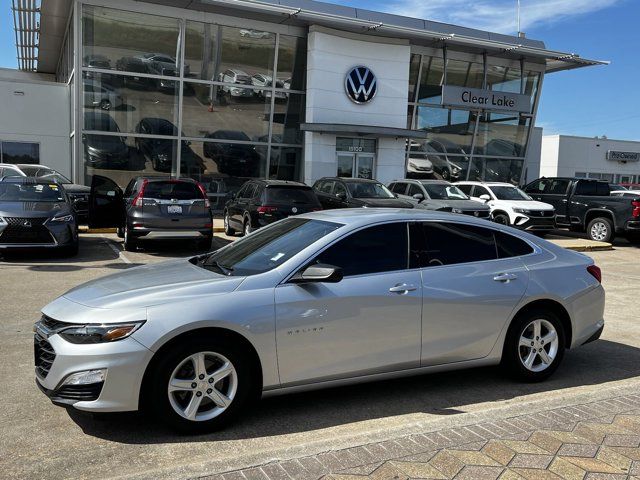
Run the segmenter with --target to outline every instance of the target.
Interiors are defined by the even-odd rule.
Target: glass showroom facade
[[[307,56],[307,30],[301,27],[284,29],[279,25],[247,21],[240,18],[207,15],[205,23],[192,12],[182,17],[150,13],[149,3],[119,9],[76,1],[57,69],[57,81],[68,82],[71,92],[70,113],[74,179],[89,185],[94,174],[109,177],[124,188],[132,178],[141,175],[195,178],[204,184],[218,210],[231,192],[235,192],[247,178],[269,178],[301,181],[304,177],[303,145],[304,137],[299,125],[305,121],[305,80]],[[409,70],[407,128],[425,132],[426,138],[406,141],[406,166],[418,158],[431,160],[436,177],[519,182],[545,65],[437,48],[413,46]],[[442,85],[449,85],[530,95],[531,111],[517,113],[451,108],[442,105]],[[375,171],[376,151],[362,152],[355,166],[345,158],[339,169],[344,175]]]
[[[506,181],[518,184],[522,175],[529,135],[535,115],[544,66],[482,55],[471,55],[447,49],[438,49],[424,54],[413,53],[411,57],[407,128],[425,131],[428,137],[424,140],[408,142],[407,159],[408,165],[414,159],[429,159],[436,174],[447,179],[462,180]],[[508,112],[448,108],[442,105],[442,89],[444,85],[525,95],[530,97],[530,109],[525,112]]]

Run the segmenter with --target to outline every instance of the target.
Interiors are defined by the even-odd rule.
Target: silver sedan
[[[604,291],[600,283],[600,270],[588,257],[561,248],[522,231],[464,216],[418,210],[346,209],[312,213],[284,219],[212,253],[193,258],[134,268],[81,285],[48,304],[35,328],[36,379],[39,386],[53,402],[92,412],[112,412],[149,408],[175,428],[196,433],[221,427],[239,414],[248,401],[263,396],[445,370],[500,364],[515,378],[526,381],[542,381],[555,371],[567,350],[597,339],[603,330]]]

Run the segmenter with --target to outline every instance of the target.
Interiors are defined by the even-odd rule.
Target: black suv
[[[414,208],[413,203],[400,199],[381,183],[375,180],[352,178],[325,177],[315,182],[313,188],[321,204],[324,209],[370,207],[409,208]]]
[[[256,229],[292,215],[321,210],[321,205],[311,187],[303,183],[279,180],[250,180],[245,183],[233,198],[226,203],[224,211],[224,221],[225,233],[230,236],[239,231],[246,235]]]

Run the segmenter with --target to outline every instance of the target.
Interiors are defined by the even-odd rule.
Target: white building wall
[[[0,69],[0,141],[18,141],[40,143],[40,163],[56,169],[67,176],[71,176],[70,125],[70,106],[69,87],[64,84],[56,83],[48,76],[37,75],[8,69]]]
[[[306,123],[319,123],[342,124],[406,128],[410,48],[408,42],[379,38],[336,31],[316,26],[310,28],[308,40],[306,115]],[[305,182],[311,184],[323,176],[335,176],[337,172],[336,135],[306,132],[305,137]],[[376,178],[383,182],[405,177],[405,141],[385,137],[378,139],[377,163],[375,173]],[[345,76],[351,68],[358,65],[367,66],[377,77],[377,95],[367,104],[356,104],[349,99],[344,88]]]
[[[626,162],[606,160],[608,150],[631,152],[640,152],[640,142],[636,141],[614,140],[610,139],[555,135],[553,136],[544,136],[542,142],[541,175],[550,176],[574,176],[578,173],[587,173],[596,178],[601,174],[614,175],[613,181],[620,181],[620,175],[635,175],[636,181],[640,181],[640,162]]]

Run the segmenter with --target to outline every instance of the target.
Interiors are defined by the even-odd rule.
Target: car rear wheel
[[[124,249],[127,251],[134,251],[137,249],[137,245],[138,243],[136,238],[131,234],[130,229],[127,224],[126,226],[125,224],[124,231]]]
[[[493,221],[496,223],[503,225],[510,225],[510,221],[508,216],[506,214],[502,213],[498,213],[493,215]]]
[[[515,318],[507,334],[503,354],[502,365],[516,378],[523,381],[532,382],[542,381],[550,376],[557,368],[561,362],[564,355],[565,345],[565,333],[561,322],[554,312],[543,310],[531,310]]]
[[[614,238],[615,234],[612,222],[608,218],[602,217],[598,217],[590,221],[587,228],[587,234],[591,240],[610,243]]]
[[[175,429],[189,433],[201,433],[219,429],[235,418],[250,399],[255,379],[249,364],[242,352],[234,345],[211,338],[204,338],[179,345],[171,349],[160,362],[155,372],[150,390],[151,396],[149,400],[159,418]]]
[[[235,231],[230,225],[230,220],[228,211],[225,211],[224,216],[223,223],[224,221],[224,229],[225,235],[230,236],[234,236],[236,232]]]
[[[244,226],[243,231],[245,237],[253,232],[253,228],[252,228],[250,219],[247,216],[244,221]]]

